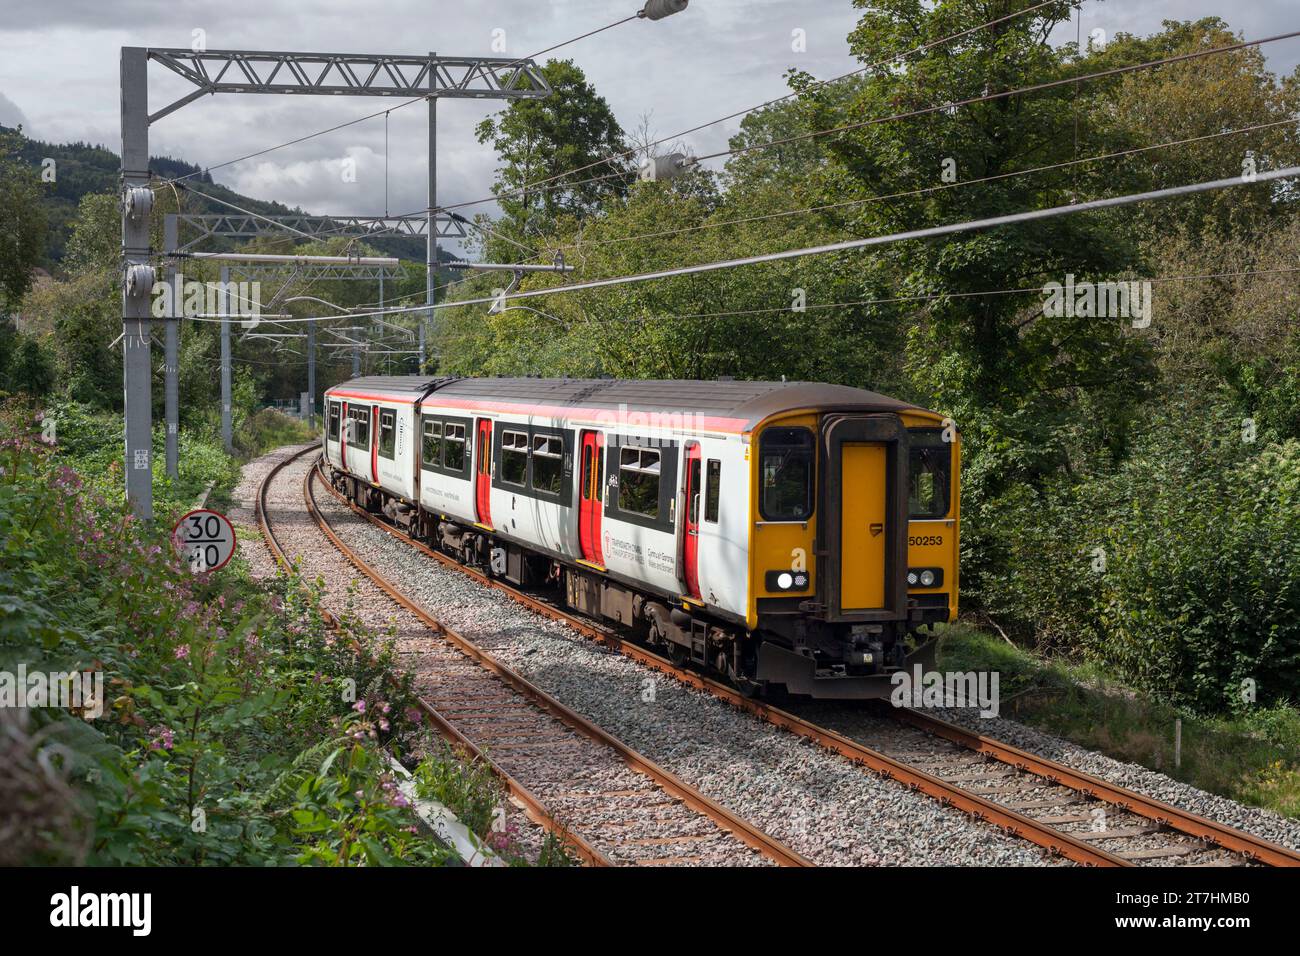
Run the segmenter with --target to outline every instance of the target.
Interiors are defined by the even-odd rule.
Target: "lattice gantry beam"
[[[250,280],[272,280],[293,278],[307,280],[400,280],[405,275],[400,267],[307,263],[300,265],[277,263],[229,263],[231,274]]]
[[[489,57],[447,57],[425,54],[408,56],[247,51],[202,51],[150,48],[147,56],[194,85],[197,89],[148,117],[151,123],[204,95],[220,93],[261,93],[470,98],[541,98],[552,92],[539,67],[531,60]]]
[[[247,238],[291,232],[305,233],[314,238],[402,236],[420,238],[427,237],[428,219],[426,215],[394,217],[360,217],[299,215],[261,216],[234,214],[177,214],[178,223],[199,231],[199,235],[185,243],[179,250],[184,251],[212,236]],[[435,220],[438,238],[466,238],[465,225],[448,215],[439,215]]]

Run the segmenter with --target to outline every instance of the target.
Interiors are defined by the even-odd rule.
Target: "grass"
[[[1109,677],[1102,668],[1043,659],[986,633],[961,624],[944,628],[938,664],[943,671],[995,670],[1000,673],[1002,715],[1123,761],[1135,763],[1207,791],[1292,817],[1300,817],[1300,710],[1286,704],[1269,707],[1244,707],[1239,714],[1211,717],[1190,713],[1131,690]],[[1181,758],[1175,765],[1175,720],[1182,720]]]
[[[518,830],[514,824],[505,822],[506,795],[503,786],[486,762],[461,755],[444,741],[439,741],[436,750],[421,761],[414,771],[417,792],[422,798],[434,800],[444,805],[477,837],[512,866],[530,866],[523,848],[517,842]],[[554,834],[547,831],[534,864],[542,867],[575,866],[578,862]]]
[[[320,438],[320,433],[299,419],[291,417],[271,408],[264,408],[250,416],[238,435],[234,436],[236,449],[241,459],[245,461],[258,457],[278,447],[293,444],[301,444]]]

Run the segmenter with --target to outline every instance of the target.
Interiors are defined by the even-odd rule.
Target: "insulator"
[[[142,264],[132,264],[126,269],[125,283],[128,296],[135,298],[150,295],[157,280],[157,271],[153,266]]]
[[[154,200],[153,190],[147,187],[135,186],[125,190],[123,197],[123,204],[126,215],[133,220],[147,219],[151,212]]]
[[[637,15],[642,18],[652,20],[658,20],[683,11],[687,8],[689,0],[647,0],[644,7]]]

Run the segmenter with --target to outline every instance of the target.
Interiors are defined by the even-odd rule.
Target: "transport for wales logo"
[[[0,708],[37,708],[54,707],[63,708],[79,714],[86,720],[93,720],[103,715],[104,681],[102,671],[28,671],[26,664],[19,664],[16,672],[0,670]]]

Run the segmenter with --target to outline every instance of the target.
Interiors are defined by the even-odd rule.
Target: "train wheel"
[[[686,649],[681,645],[670,640],[664,642],[666,653],[671,663],[677,667],[684,667],[688,662],[688,657]]]

